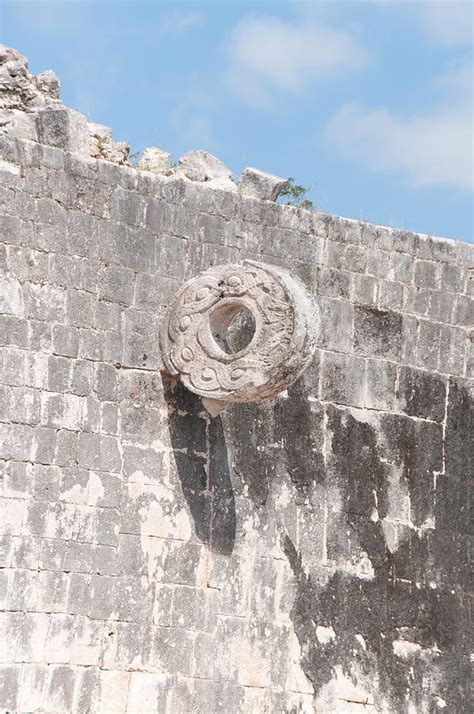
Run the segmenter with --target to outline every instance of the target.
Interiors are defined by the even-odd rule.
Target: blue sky
[[[227,164],[237,177],[245,166],[254,166],[285,177],[291,176],[310,189],[310,197],[321,211],[473,242],[472,51],[472,3],[453,0],[360,0],[319,2],[220,0],[183,2],[99,0],[0,0],[0,35],[2,43],[13,46],[28,56],[32,74],[52,67],[61,79],[63,102],[85,113],[88,119],[113,127],[115,139],[129,141],[134,152],[155,145],[170,151],[175,159],[191,148],[207,149]]]

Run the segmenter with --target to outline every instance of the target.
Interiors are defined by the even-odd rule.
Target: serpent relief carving
[[[170,301],[160,330],[160,345],[165,366],[172,375],[178,375],[188,389],[204,398],[205,406],[213,413],[217,413],[226,403],[254,401],[275,395],[294,381],[311,361],[319,326],[319,311],[302,282],[281,268],[249,260],[238,263],[213,267],[186,282]]]

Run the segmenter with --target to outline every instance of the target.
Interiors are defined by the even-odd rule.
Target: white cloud
[[[326,128],[326,138],[336,151],[345,157],[355,159],[373,171],[401,176],[413,187],[448,185],[463,190],[474,189],[474,175],[472,133],[473,110],[472,99],[472,71],[470,67],[462,67],[457,71],[438,79],[437,86],[444,88],[445,96],[439,106],[432,112],[420,113],[407,118],[395,115],[385,108],[368,111],[354,104],[347,105],[331,120]]]
[[[309,19],[297,22],[285,22],[275,17],[266,16],[242,20],[233,30],[228,47],[230,64],[228,76],[234,89],[251,103],[269,104],[275,91],[300,92],[310,83],[332,77],[335,73],[362,65],[365,59],[365,53],[349,33],[333,29],[328,25]]]
[[[473,6],[471,0],[426,0],[421,5],[422,23],[427,34],[438,44],[446,46],[453,46],[471,44],[473,40]]]

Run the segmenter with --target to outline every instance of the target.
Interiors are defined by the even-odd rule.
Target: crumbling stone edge
[[[65,107],[60,98],[60,81],[51,69],[34,77],[28,71],[28,59],[15,49],[0,45],[0,132],[64,150],[82,157],[108,161],[121,165],[130,166],[130,145],[125,142],[112,141],[112,129],[103,125],[87,121],[86,117],[76,110]],[[168,177],[173,176],[186,180],[207,183],[210,187],[239,192],[243,195],[275,202],[286,182],[285,179],[254,168],[246,168],[237,184],[233,180],[232,172],[216,157],[205,151],[190,151],[181,156],[176,165],[172,162],[170,154],[162,148],[147,147],[134,168]]]
[[[117,142],[112,139],[112,128],[89,121],[80,112],[66,107],[60,99],[60,81],[51,69],[34,76],[28,72],[28,59],[18,51],[0,44],[0,134],[57,148],[85,161],[109,162],[129,169],[144,177],[152,175],[159,181],[167,182],[176,179],[199,184],[207,188],[236,193],[245,198],[276,202],[286,182],[285,179],[255,168],[247,167],[236,183],[231,171],[216,157],[206,151],[196,150],[186,152],[174,165],[170,153],[159,147],[146,147],[136,165],[130,164],[130,145],[125,142]],[[417,233],[417,238],[430,244],[427,250],[435,255],[456,254],[464,264],[472,264],[472,246],[458,241]],[[301,219],[301,215],[311,213],[304,209],[281,205],[282,210],[295,213],[295,222]],[[414,232],[406,233],[412,237]],[[349,225],[352,219],[346,219]]]

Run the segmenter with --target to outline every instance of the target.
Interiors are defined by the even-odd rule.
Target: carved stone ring
[[[177,375],[189,390],[203,397],[205,405],[212,414],[217,413],[229,402],[243,402],[254,401],[275,395],[294,381],[311,361],[319,328],[319,310],[301,281],[280,268],[249,260],[238,263],[213,267],[186,282],[171,300],[161,326],[160,342],[164,365],[171,374]]]

